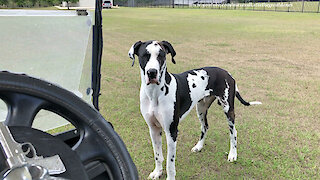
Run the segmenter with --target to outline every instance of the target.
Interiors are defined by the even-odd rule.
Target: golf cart
[[[92,179],[96,180],[103,179],[138,179],[137,170],[124,144],[109,122],[105,120],[99,112],[100,78],[100,73],[102,49],[102,33],[101,0],[96,0],[95,12],[86,10],[70,11],[45,11],[23,10],[0,10],[0,110],[0,135],[0,178],[5,180],[34,179]],[[73,129],[53,134],[46,133],[51,129],[66,125],[71,123]]]

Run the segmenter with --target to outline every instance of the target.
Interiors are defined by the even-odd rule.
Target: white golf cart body
[[[88,15],[77,15],[77,11],[56,11],[34,10],[0,10],[0,71],[6,71],[24,74],[51,82],[64,88],[72,92],[92,106],[92,90],[91,86],[92,78],[92,33],[93,15],[88,11]],[[65,125],[69,123],[59,116],[49,112],[42,110],[37,116],[32,127],[43,130],[48,130]],[[0,101],[0,121],[4,121],[7,114],[7,109],[5,103]]]
[[[105,120],[99,112],[100,78],[101,59],[103,42],[102,31],[101,0],[97,0],[94,14],[86,11],[45,11],[23,10],[0,10],[0,119],[5,122],[0,124],[0,179],[39,179],[40,176],[48,179],[56,176],[65,179],[86,179],[90,180],[107,179],[138,179],[138,172],[122,140],[114,130],[111,123]],[[43,132],[66,124],[71,123],[75,126],[71,130],[50,134]]]

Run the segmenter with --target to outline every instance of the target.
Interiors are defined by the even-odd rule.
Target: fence
[[[156,7],[179,8],[197,8],[214,9],[237,10],[267,11],[293,12],[298,12],[319,13],[320,5],[320,0],[260,0],[114,0],[114,5],[133,7]]]

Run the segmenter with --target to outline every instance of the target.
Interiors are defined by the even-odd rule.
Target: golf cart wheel
[[[30,141],[34,146],[39,154],[45,157],[57,150],[56,154],[60,156],[68,171],[75,167],[68,167],[67,159],[62,159],[68,157],[74,160],[79,159],[78,164],[70,164],[76,167],[80,171],[85,171],[80,179],[113,179],[117,180],[124,179],[138,179],[137,170],[123,142],[107,121],[101,116],[99,112],[72,93],[51,83],[20,74],[15,74],[7,72],[0,72],[0,97],[6,104],[8,108],[8,114],[5,122],[10,128],[14,137],[19,141]],[[41,109],[50,111],[61,116],[74,125],[79,136],[76,143],[68,146],[57,137],[31,128],[34,118]],[[45,148],[45,145],[56,140],[56,148]],[[65,178],[75,179],[72,173],[67,174]],[[23,134],[20,132],[25,132],[29,135],[22,138]],[[66,147],[70,150],[59,150],[57,149],[65,149]],[[37,144],[34,139],[41,141]],[[72,153],[66,156],[64,153]],[[44,149],[49,149],[50,153]]]

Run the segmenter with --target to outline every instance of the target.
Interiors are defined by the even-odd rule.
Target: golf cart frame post
[[[93,26],[93,42],[92,63],[92,85],[93,95],[92,93],[94,107],[99,111],[99,98],[100,94],[101,74],[101,60],[103,47],[102,26],[102,13],[101,15],[102,9],[102,1],[100,0],[96,0],[95,9],[95,23]]]

